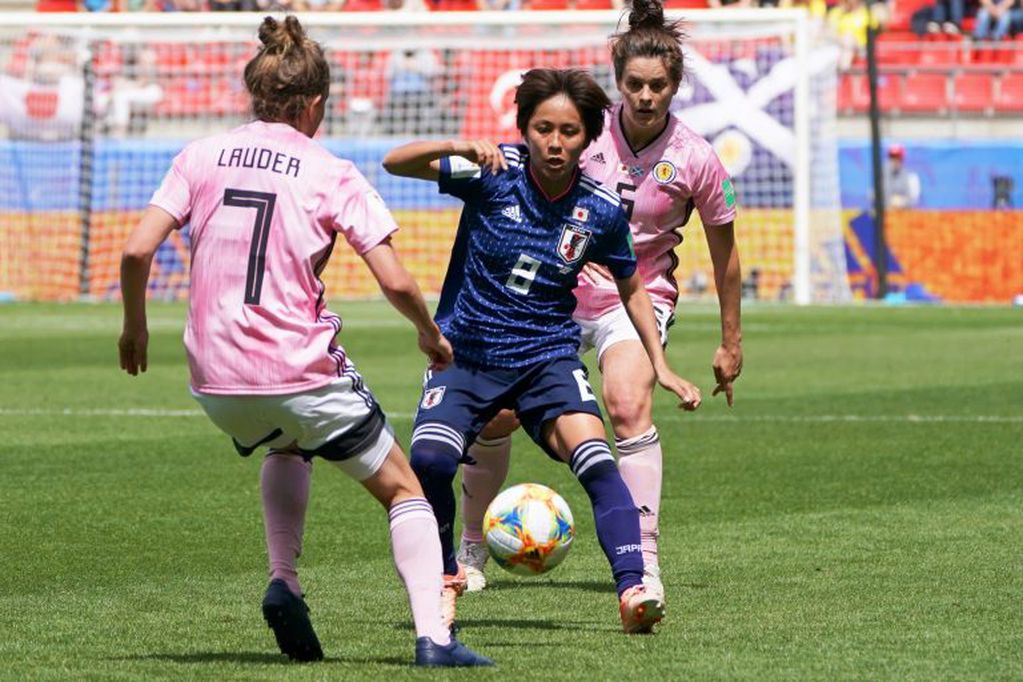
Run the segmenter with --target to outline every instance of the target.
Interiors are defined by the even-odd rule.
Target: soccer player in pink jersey
[[[258,31],[262,47],[244,70],[256,120],[227,133],[192,142],[177,157],[125,246],[121,268],[124,320],[119,346],[121,367],[131,375],[146,371],[148,336],[144,298],[153,254],[174,229],[190,224],[191,264],[190,302],[184,339],[191,373],[191,392],[214,423],[231,437],[238,452],[247,456],[261,446],[270,448],[261,469],[261,488],[271,579],[261,608],[282,652],[296,661],[322,660],[322,649],[311,624],[297,574],[313,456],[321,456],[357,480],[388,510],[392,548],[397,571],[408,592],[417,637],[415,663],[426,666],[473,666],[493,664],[455,640],[441,620],[442,564],[435,516],[378,403],[335,338],[342,319],[326,309],[324,285],[319,279],[339,234],[362,256],[389,301],[417,327],[419,347],[439,370],[452,360],[452,348],[430,316],[417,284],[403,267],[389,241],[397,226],[382,200],[351,162],[336,158],[311,139],[323,119],[331,76],[321,46],[308,38],[296,17],[288,16],[282,24],[267,16]]]
[[[654,305],[664,344],[679,292],[673,275],[677,262],[673,250],[681,241],[680,230],[689,220],[694,209],[699,212],[710,251],[720,309],[722,339],[712,361],[716,384],[714,395],[724,392],[729,406],[733,404],[733,384],[742,369],[740,309],[741,278],[739,256],[734,236],[735,200],[731,180],[710,145],[668,111],[683,76],[682,32],[679,23],[666,21],[659,0],[633,0],[628,29],[612,38],[611,51],[617,85],[623,100],[611,110],[603,134],[585,150],[582,162],[585,172],[619,193],[628,209],[640,273]],[[603,400],[614,428],[620,471],[640,512],[645,576],[648,591],[663,595],[657,549],[662,471],[662,453],[658,432],[652,421],[653,370],[634,329],[623,311],[612,277],[593,264],[580,274],[575,317],[583,331],[582,351],[595,347],[603,380]],[[482,519],[487,506],[500,489],[507,472],[514,415],[504,413],[491,423],[468,453],[477,463],[463,468],[463,535],[458,557],[466,572],[470,592],[485,587],[483,568],[487,555],[482,540]]]

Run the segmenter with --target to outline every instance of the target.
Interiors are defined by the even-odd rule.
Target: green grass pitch
[[[733,411],[709,396],[718,322],[713,308],[682,305],[668,352],[677,370],[703,387],[708,400],[696,415],[677,412],[669,395],[658,394],[655,415],[666,453],[661,553],[668,593],[668,616],[656,636],[629,638],[619,632],[616,600],[581,486],[518,433],[509,483],[536,480],[564,493],[577,518],[577,544],[563,565],[542,579],[515,578],[491,566],[492,589],[460,600],[462,639],[499,663],[496,672],[420,672],[409,666],[414,642],[408,610],[388,553],[386,514],[343,474],[318,459],[300,569],[327,661],[299,666],[282,660],[258,610],[266,580],[258,488],[258,458],[240,459],[189,397],[181,335],[183,306],[152,304],[150,370],[137,379],[118,371],[116,351],[120,314],[116,305],[12,305],[0,310],[0,680],[268,680],[452,678],[630,680],[1023,679],[1023,310],[1002,308],[807,308],[751,306],[744,312],[746,360]],[[379,303],[336,304],[347,321],[341,339],[407,444],[423,366],[410,327]]]

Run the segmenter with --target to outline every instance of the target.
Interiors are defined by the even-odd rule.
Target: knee
[[[429,441],[414,444],[411,450],[410,466],[420,481],[436,481],[453,480],[457,471],[459,455],[449,448],[441,447],[435,445]]]
[[[624,394],[615,396],[605,396],[605,405],[616,436],[620,438],[628,438],[641,434],[652,426],[651,402],[650,394],[636,395]]]

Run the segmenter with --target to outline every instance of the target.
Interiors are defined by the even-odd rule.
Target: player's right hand
[[[679,407],[687,411],[695,411],[701,404],[702,398],[700,389],[695,385],[685,380],[669,371],[666,371],[657,376],[657,381],[662,387],[675,393],[681,401]]]
[[[467,159],[480,166],[489,168],[494,175],[508,168],[506,160],[498,145],[490,140],[482,139],[478,140],[465,140],[457,141],[454,146],[454,153]]]
[[[140,372],[146,372],[147,366],[148,331],[144,326],[140,329],[129,329],[125,327],[118,342],[120,361],[120,367],[130,375],[135,376]]]
[[[434,337],[430,335],[419,334],[418,344],[420,349],[429,359],[429,368],[434,371],[442,371],[450,365],[453,360],[453,350],[449,341],[441,333]]]

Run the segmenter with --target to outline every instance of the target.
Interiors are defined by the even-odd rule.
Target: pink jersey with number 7
[[[653,303],[673,310],[678,297],[678,288],[673,275],[678,261],[673,250],[681,241],[679,231],[688,221],[694,209],[698,211],[704,225],[716,226],[732,222],[736,216],[734,192],[730,178],[710,144],[671,114],[665,131],[641,150],[632,150],[621,128],[621,104],[616,104],[608,114],[602,135],[586,148],[581,163],[586,173],[620,195],[629,214],[631,231],[640,274]],[[581,278],[575,291],[578,302],[574,317],[587,320],[594,320],[622,305],[614,281],[605,278],[595,285]]]
[[[338,231],[360,256],[381,243],[398,227],[378,194],[350,161],[341,160],[288,124],[256,121],[222,134],[192,142],[176,158],[150,203],[168,212],[181,225],[190,224],[191,265],[189,311],[184,337],[194,391],[212,394],[289,394],[323,386],[342,374],[346,365],[345,351],[334,342],[343,322],[325,307],[324,286],[319,277],[331,253]]]

